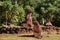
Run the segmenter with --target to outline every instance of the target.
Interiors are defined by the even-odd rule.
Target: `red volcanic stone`
[[[28,28],[28,25],[25,23],[22,24],[24,28]]]
[[[27,14],[28,13],[32,13],[32,10],[30,9],[26,9]]]
[[[35,21],[34,24],[34,28],[33,26],[34,31],[39,32],[37,33],[41,33],[42,32],[42,28],[40,27],[38,26],[40,26],[38,21]]]
[[[34,21],[34,25],[33,28],[34,32],[34,36],[38,38],[41,38],[42,34],[41,34],[42,32],[42,28],[39,27],[39,25],[38,21]]]
[[[34,22],[34,28],[33,26],[34,32],[40,33],[39,32],[39,26],[37,21]]]

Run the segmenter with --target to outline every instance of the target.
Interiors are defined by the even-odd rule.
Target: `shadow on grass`
[[[34,35],[23,35],[21,36],[17,36],[20,37],[34,37]]]

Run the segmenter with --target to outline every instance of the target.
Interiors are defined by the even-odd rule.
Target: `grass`
[[[50,37],[46,37],[39,39],[32,37],[19,37],[22,35],[18,34],[0,34],[0,40],[60,40],[60,34],[48,34],[50,35],[46,34]]]

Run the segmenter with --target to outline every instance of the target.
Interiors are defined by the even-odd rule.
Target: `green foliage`
[[[59,21],[60,23],[60,0],[19,0],[13,1],[16,3],[12,4],[14,3],[10,0],[6,0],[2,2],[0,0],[0,6],[2,6],[3,7],[0,12],[0,15],[1,15],[3,15],[1,16],[0,17],[1,20],[2,16],[4,15],[7,19],[11,21],[11,23],[22,23],[22,22],[27,20],[25,20],[26,14],[26,9],[31,9],[32,11],[32,16],[33,20],[36,19],[38,19],[39,22],[41,19],[41,22],[43,17],[45,20],[49,19],[53,22],[57,21],[58,22]],[[7,13],[7,18],[6,16]]]
[[[18,22],[22,23],[24,20],[25,22],[25,12],[23,8],[24,7],[19,6],[16,11],[15,11],[13,19],[12,17],[12,22],[17,22],[20,23]],[[14,7],[13,6],[13,8],[14,8]]]
[[[6,11],[8,11],[12,9],[12,5],[11,1],[4,1],[3,7],[4,7]]]

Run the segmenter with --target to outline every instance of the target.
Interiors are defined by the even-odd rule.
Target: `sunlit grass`
[[[32,37],[20,37],[20,34],[0,34],[0,40],[60,40],[60,34],[53,34],[47,35],[50,37],[46,37],[39,39]]]

